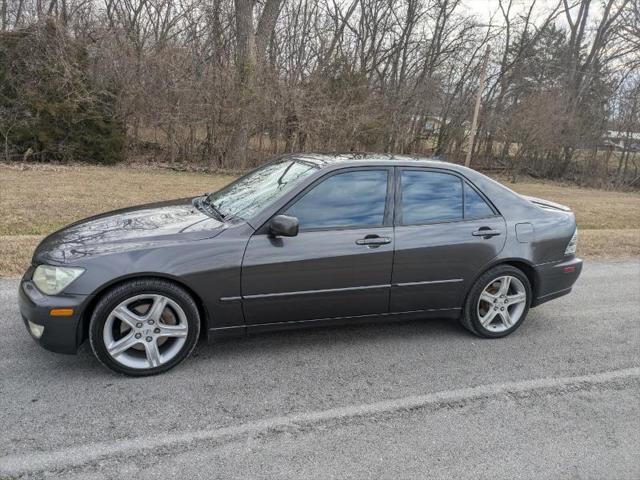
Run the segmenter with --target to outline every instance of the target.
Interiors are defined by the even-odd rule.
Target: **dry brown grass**
[[[0,165],[0,210],[2,214],[0,221],[0,235],[40,235],[49,233],[73,221],[98,213],[132,205],[166,199],[193,196],[218,189],[234,177],[199,173],[176,172],[168,170],[143,170],[119,167],[75,166],[54,166],[30,167],[24,170]]]
[[[18,276],[23,274],[28,265],[33,252],[43,236],[39,235],[13,235],[9,236],[0,236],[0,277],[7,276]]]
[[[42,236],[71,222],[94,214],[122,207],[158,200],[192,196],[217,189],[232,180],[233,176],[122,167],[70,166],[14,167],[0,164],[0,276],[20,275],[28,264],[31,254]],[[579,255],[589,258],[640,256],[640,194],[584,189],[557,184],[526,182],[508,185],[518,192],[548,199],[570,206],[576,213],[580,230]]]
[[[640,257],[640,229],[588,229],[579,231],[578,250],[578,255],[587,259],[606,258],[621,258]]]
[[[591,229],[627,229],[640,228],[640,194],[636,193],[620,192],[581,188],[554,183],[539,183],[527,182],[512,184],[507,182],[503,182],[512,189],[522,194],[534,196],[554,201],[568,206],[575,212],[578,225],[580,230]]]

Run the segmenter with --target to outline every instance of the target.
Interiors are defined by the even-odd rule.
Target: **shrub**
[[[42,161],[57,161],[76,160],[107,164],[114,163],[122,159],[125,136],[123,127],[114,114],[115,102],[113,93],[99,90],[93,86],[89,75],[86,49],[52,21],[47,21],[19,30],[0,33],[0,132],[5,157],[20,159],[27,156]]]

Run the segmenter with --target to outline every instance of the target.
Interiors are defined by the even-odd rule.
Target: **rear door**
[[[397,178],[395,220],[395,254],[390,305],[390,312],[400,312],[424,310],[456,309],[461,307],[467,290],[481,268],[501,251],[505,243],[506,229],[504,220],[486,198],[464,178],[450,171],[412,168],[399,168]]]
[[[393,253],[392,201],[393,181],[393,168],[377,167],[339,170],[321,178],[302,193],[279,213],[297,217],[300,224],[299,234],[294,237],[272,237],[265,231],[259,231],[249,240],[242,266],[242,294],[245,317],[248,324],[260,324],[324,319],[388,313]]]

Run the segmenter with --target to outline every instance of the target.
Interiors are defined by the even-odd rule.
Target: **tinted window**
[[[465,187],[465,218],[483,218],[495,215],[493,211],[481,196],[469,185],[465,182],[464,189]]]
[[[300,229],[339,227],[344,226],[378,226],[383,225],[386,199],[388,174],[386,170],[365,170],[349,172],[333,175],[320,183],[307,193],[288,210],[285,214],[297,217],[300,223]]]
[[[454,175],[424,171],[402,171],[401,176],[402,199],[401,201],[402,223],[406,225],[451,220],[458,220],[463,218],[462,201],[462,181]]]

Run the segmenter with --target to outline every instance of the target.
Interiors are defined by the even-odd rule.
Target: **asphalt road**
[[[165,375],[135,380],[110,373],[93,358],[86,344],[78,356],[55,355],[37,346],[23,329],[16,303],[17,280],[0,280],[0,478],[266,478],[547,478],[640,479],[640,261],[588,263],[572,294],[532,310],[525,324],[511,337],[492,341],[476,339],[452,321],[407,322],[275,333],[210,345],[200,344],[192,358]]]

